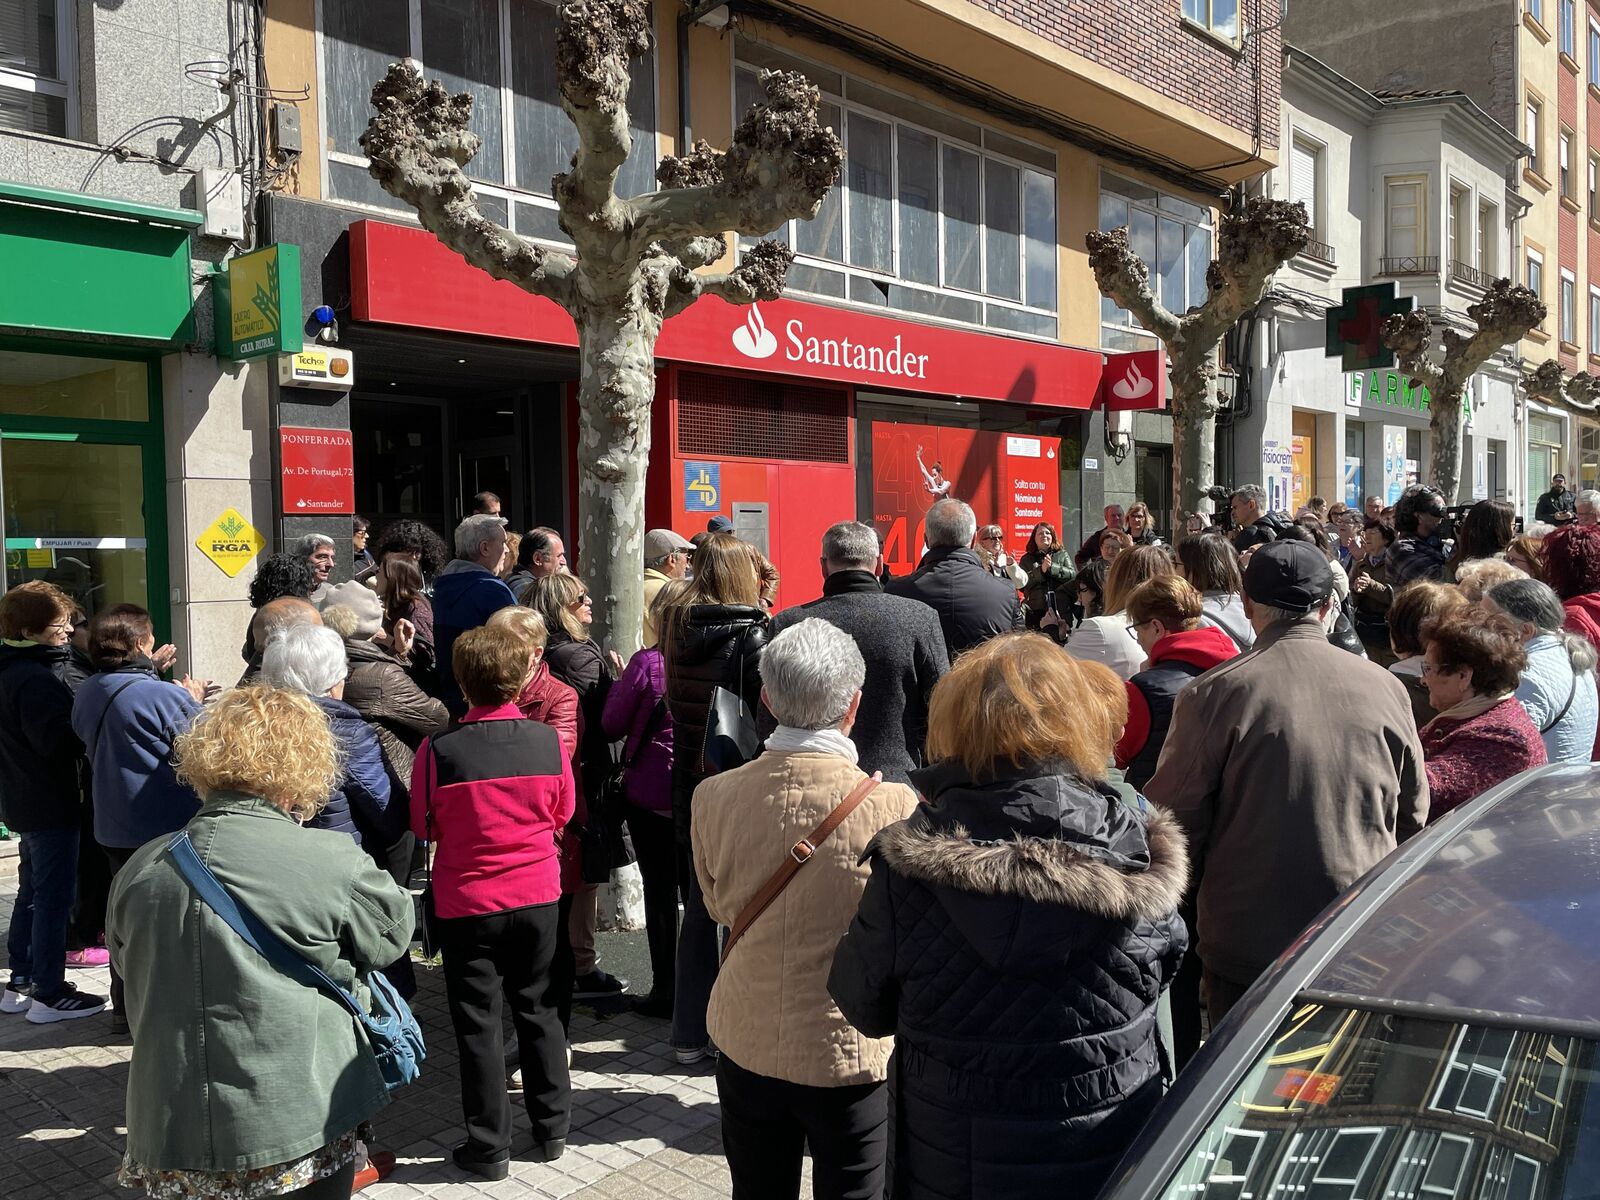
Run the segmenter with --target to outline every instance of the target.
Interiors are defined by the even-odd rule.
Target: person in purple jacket
[[[666,668],[661,648],[654,646],[636,652],[608,693],[601,717],[606,739],[626,739],[621,760],[625,765],[624,786],[628,807],[626,818],[642,879],[652,977],[650,994],[633,999],[634,1010],[645,1016],[670,1019],[673,1010],[679,896],[672,803],[673,726],[666,702]],[[682,597],[688,582],[676,578],[661,588],[650,608],[656,617]]]

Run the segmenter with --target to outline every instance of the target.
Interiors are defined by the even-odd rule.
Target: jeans
[[[670,816],[630,805],[625,816],[641,872],[647,937],[652,975],[651,996],[671,1001],[675,990],[676,961],[680,883],[677,874],[675,830]]]
[[[720,939],[718,927],[707,911],[688,847],[680,844],[677,850],[679,878],[684,891],[684,912],[678,941],[671,1042],[675,1049],[699,1049],[708,1045],[709,1037],[706,1026],[708,1005],[719,967]]]
[[[46,1002],[57,999],[65,988],[65,962],[68,925],[75,894],[79,837],[77,824],[62,829],[20,833],[18,889],[7,944],[11,975],[32,979],[35,998]]]
[[[543,904],[497,913],[436,920],[449,1006],[460,1056],[460,1082],[469,1156],[491,1160],[511,1150],[512,1114],[506,1087],[502,1002],[511,1010],[523,1073],[524,1100],[537,1142],[565,1139],[569,1130],[571,1101],[566,1039],[555,1009],[548,1003],[547,988],[558,937],[558,925],[566,920],[559,904]]]
[[[716,1070],[724,1149],[732,1177],[732,1200],[799,1200],[803,1154],[808,1145],[813,1161],[813,1200],[878,1200],[884,1189],[888,1131],[887,1084],[874,1083],[827,1087],[806,1086],[749,1072],[723,1055]]]
[[[1205,995],[1206,1010],[1211,1030],[1213,1034],[1229,1012],[1252,986],[1255,981],[1241,982],[1225,978],[1208,969],[1204,969],[1202,979]]]

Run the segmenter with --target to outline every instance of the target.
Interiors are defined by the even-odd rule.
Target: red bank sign
[[[872,387],[994,400],[1051,408],[1089,409],[1100,387],[1102,357],[1098,352],[998,335],[954,329],[789,299],[738,307],[707,297],[664,324],[656,352],[663,360],[797,375]],[[471,267],[424,229],[366,220],[350,227],[352,310],[356,320],[565,346],[577,346],[575,327],[564,309]]]
[[[284,514],[305,515],[322,513],[349,514],[354,512],[353,438],[349,430],[300,427],[281,427],[280,434],[283,510]]]
[[[1102,379],[1102,399],[1107,411],[1157,410],[1165,408],[1168,372],[1164,351],[1156,349],[1111,355],[1107,358]]]

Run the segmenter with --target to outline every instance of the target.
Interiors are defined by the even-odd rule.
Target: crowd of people
[[[1292,519],[1248,485],[1230,496],[1228,517],[1166,545],[1145,505],[1113,506],[1075,553],[1045,521],[1018,547],[948,496],[930,505],[920,565],[893,579],[871,526],[843,521],[821,538],[822,595],[773,613],[777,570],[720,517],[703,533],[648,530],[639,567],[647,606],[641,647],[626,660],[591,638],[595,603],[554,528],[511,532],[486,493],[446,545],[422,523],[355,524],[346,571],[333,538],[312,535],[258,565],[237,686],[167,676],[175,658],[144,609],[120,604],[85,619],[69,596],[42,582],[0,596],[0,763],[3,815],[23,844],[2,1011],[39,1023],[110,1014],[112,1036],[132,1035],[124,1181],[159,1195],[345,1197],[393,1168],[379,1116],[385,1094],[348,1015],[199,910],[173,844],[185,836],[228,896],[358,998],[416,991],[415,940],[439,960],[458,1052],[464,1134],[453,1165],[473,1178],[505,1179],[512,1158],[560,1158],[571,1121],[572,1002],[628,995],[595,953],[597,889],[619,865],[638,862],[653,983],[632,1007],[663,1022],[679,1063],[714,1060],[736,1200],[796,1196],[807,1149],[819,1198],[1094,1194],[1199,1041],[1323,907],[1412,833],[1530,766],[1597,758],[1600,496],[1587,492],[1519,534],[1507,504],[1485,500],[1454,516],[1428,487],[1355,511],[1315,499]],[[110,965],[109,998],[73,986],[69,967]],[[535,1141],[512,1146],[512,1087],[520,1087]]]

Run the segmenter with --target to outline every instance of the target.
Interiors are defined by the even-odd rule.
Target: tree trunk
[[[1431,482],[1442,494],[1446,504],[1457,504],[1462,464],[1462,392],[1442,388],[1431,397],[1430,424]]]
[[[1173,458],[1175,508],[1173,533],[1175,545],[1186,533],[1188,516],[1201,511],[1206,491],[1215,478],[1216,407],[1206,403],[1204,391],[1197,395],[1174,395],[1172,404],[1173,442],[1177,452]]]
[[[642,639],[644,494],[651,435],[651,410],[655,392],[654,350],[662,319],[632,303],[586,306],[578,322],[581,370],[578,438],[580,559],[582,576],[594,600],[593,640],[604,648],[616,650],[626,661],[638,648]]]

